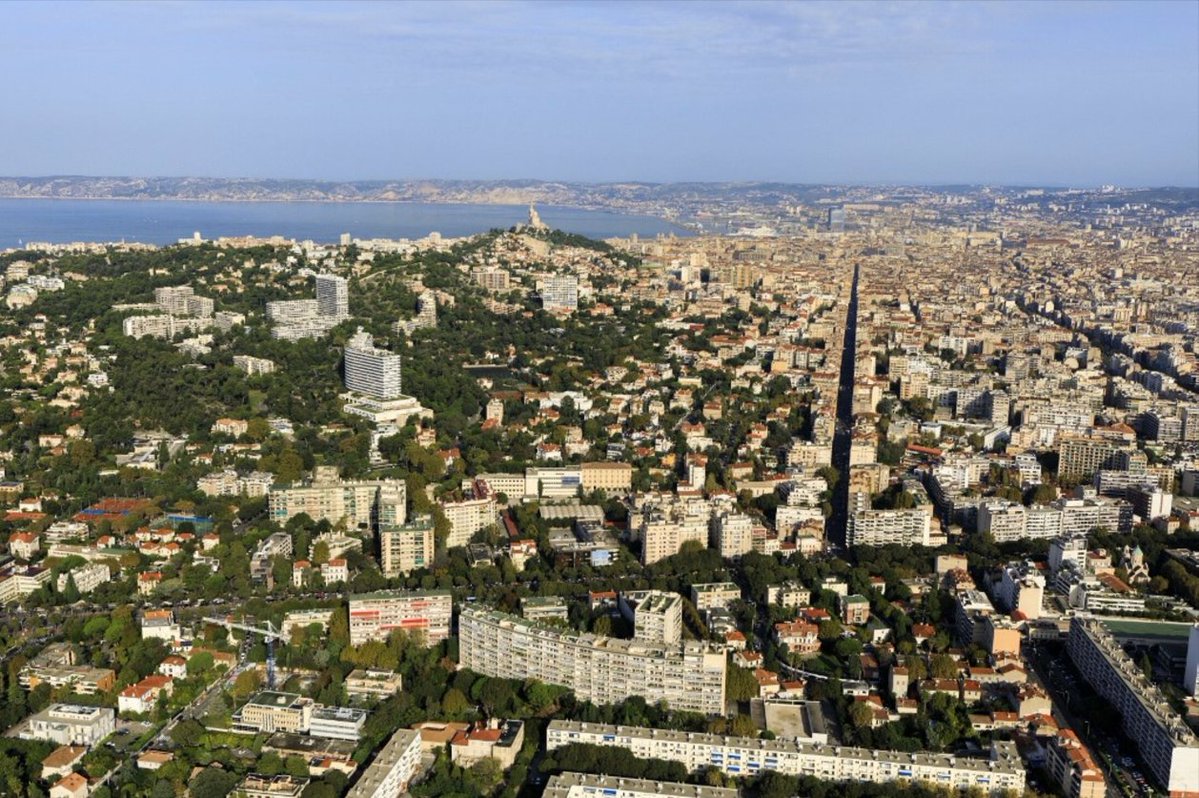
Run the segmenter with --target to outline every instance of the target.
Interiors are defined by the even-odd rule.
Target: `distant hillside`
[[[485,181],[445,180],[332,181],[271,179],[168,177],[164,178],[52,176],[44,177],[0,177],[0,196],[23,198],[120,199],[165,199],[211,201],[402,201],[498,204],[522,204],[530,202],[596,207],[626,207],[631,204],[693,200],[762,199],[827,194],[830,188],[768,183],[688,183],[660,184],[633,182],[594,184],[523,180]]]

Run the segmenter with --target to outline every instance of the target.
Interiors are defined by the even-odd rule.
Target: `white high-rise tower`
[[[358,332],[347,342],[345,349],[345,384],[347,389],[379,400],[392,400],[401,396],[402,385],[401,356],[375,347],[372,336],[359,328]]]
[[[316,288],[318,315],[335,319],[339,321],[349,317],[348,300],[348,283],[345,278],[330,274],[317,274],[316,279]]]
[[[1186,692],[1193,696],[1199,697],[1199,623],[1195,623],[1190,630],[1187,657],[1184,673],[1183,687]]]

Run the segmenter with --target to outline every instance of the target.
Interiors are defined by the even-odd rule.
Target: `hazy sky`
[[[0,175],[176,175],[335,178],[533,178],[594,181],[773,180],[796,182],[962,182],[1199,186],[1199,2],[868,2],[864,3],[488,2],[464,3],[0,2],[0,108]]]

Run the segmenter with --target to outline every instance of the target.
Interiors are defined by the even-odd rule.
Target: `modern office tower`
[[[325,274],[318,274],[315,278],[318,312],[320,316],[328,317],[340,321],[349,317],[348,293],[348,283],[346,279],[337,275]]]
[[[453,609],[452,594],[447,591],[381,591],[375,593],[351,596],[349,602],[350,643],[357,646],[372,640],[385,641],[393,631],[424,634],[424,643],[430,646],[441,642],[449,636]]]
[[[572,312],[578,309],[578,277],[571,274],[558,274],[552,276],[546,281],[542,292],[543,308],[549,312]]]
[[[434,526],[431,516],[423,516],[414,519],[411,523],[399,525],[381,525],[379,530],[380,562],[382,573],[388,577],[403,576],[416,569],[426,567],[432,563],[434,555]]]
[[[1199,697],[1199,622],[1191,628],[1189,637],[1186,664],[1184,670],[1183,689],[1192,696]]]
[[[909,509],[879,510],[861,510],[851,514],[847,526],[846,545],[851,546],[859,545],[878,546],[895,544],[904,545],[929,545],[931,530],[931,505]]]
[[[740,792],[736,789],[611,776],[580,773],[567,771],[550,777],[541,798],[594,798],[599,795],[608,798],[654,798],[661,796],[668,798],[738,798]]]
[[[771,740],[649,728],[553,720],[547,726],[546,750],[552,751],[576,743],[620,748],[639,758],[678,762],[694,773],[711,766],[731,776],[751,776],[770,769],[787,775],[816,777],[822,780],[841,782],[903,783],[928,782],[956,790],[980,789],[992,795],[1024,791],[1026,768],[1013,742],[994,741],[989,756],[969,757],[943,753],[915,753],[856,748],[784,739]]]
[[[650,703],[662,701],[674,709],[712,715],[724,713],[726,655],[699,643],[684,643],[681,650],[667,650],[662,646],[585,634],[581,635],[481,607],[465,607],[459,617],[460,666],[488,676],[518,679],[534,679],[571,688],[578,698],[604,704],[621,702],[631,695],[640,695]]]
[[[845,226],[846,216],[844,208],[838,207],[834,208],[830,208],[827,213],[827,226],[829,231],[834,232],[844,232]]]
[[[350,789],[345,798],[398,798],[406,793],[407,787],[420,768],[422,752],[420,733],[409,729],[400,729],[394,733],[387,743],[375,756],[370,765]]]
[[[318,467],[309,483],[289,486],[275,486],[268,496],[268,510],[270,519],[282,525],[303,512],[316,521],[327,520],[333,525],[344,520],[349,528],[374,529],[383,524],[397,525],[405,523],[406,484],[401,480],[364,480],[344,481],[338,478],[336,468]]]
[[[372,336],[359,328],[358,332],[347,342],[344,353],[345,365],[345,385],[347,389],[379,400],[391,400],[401,397],[402,384],[401,356],[375,347]]]
[[[1104,701],[1121,714],[1123,728],[1129,739],[1135,742],[1148,770],[1170,795],[1199,795],[1199,741],[1158,688],[1151,682],[1098,620],[1076,616],[1072,619],[1067,640],[1067,652],[1078,670]]]

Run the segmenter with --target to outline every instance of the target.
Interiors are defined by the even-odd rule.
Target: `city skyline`
[[[333,179],[537,179],[594,182],[772,181],[840,184],[1199,185],[1199,4],[1168,3],[777,4],[290,4],[88,4],[7,4],[0,13],[8,29],[23,33],[0,61],[16,79],[0,90],[0,100],[41,120],[0,131],[0,175],[177,175]]]

